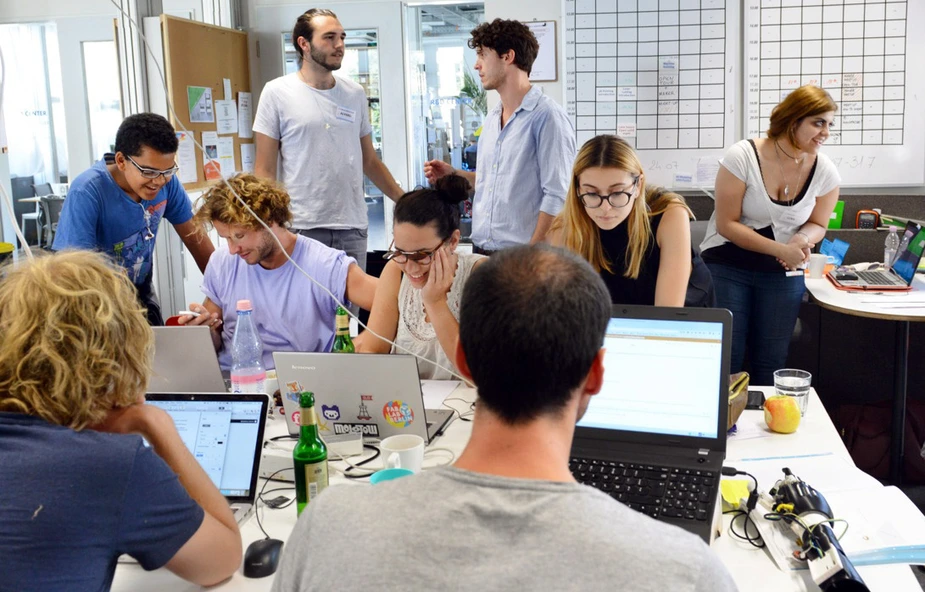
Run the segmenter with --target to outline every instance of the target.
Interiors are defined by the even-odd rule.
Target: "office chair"
[[[64,202],[64,198],[54,195],[46,195],[41,198],[40,204],[42,213],[44,234],[47,240],[43,246],[40,240],[39,246],[52,247],[63,207]]]

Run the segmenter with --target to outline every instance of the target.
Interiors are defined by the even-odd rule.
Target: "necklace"
[[[789,179],[785,176],[782,165],[780,154],[782,151],[786,154],[775,140],[776,153],[780,172],[782,179],[785,183],[783,192],[785,200],[789,200]],[[803,159],[794,159],[795,164],[799,165],[796,187],[799,188],[802,175],[802,168],[803,160],[805,160],[805,154]]]
[[[798,159],[788,153],[779,145],[779,141],[775,140],[775,145],[777,149],[789,158],[793,159],[796,164],[802,164],[803,160],[805,160],[806,154],[804,153],[802,157]]]

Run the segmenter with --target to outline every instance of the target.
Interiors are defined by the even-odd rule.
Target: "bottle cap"
[[[896,226],[892,225],[889,226],[889,231],[891,232],[895,232],[898,230]]]
[[[238,311],[252,311],[252,306],[251,301],[247,299],[237,300],[236,309]]]

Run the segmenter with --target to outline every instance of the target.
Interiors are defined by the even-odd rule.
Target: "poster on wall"
[[[552,81],[557,81],[557,64],[556,21],[535,21],[526,23],[537,39],[539,46],[539,51],[529,78],[531,82]]]

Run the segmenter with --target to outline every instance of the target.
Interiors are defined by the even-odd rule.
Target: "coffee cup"
[[[819,253],[811,253],[809,260],[809,277],[812,279],[821,279],[829,256]]]
[[[422,469],[425,442],[422,437],[411,434],[403,434],[387,437],[380,442],[380,448],[383,458],[384,466],[390,468],[401,468],[406,469],[418,474]]]

